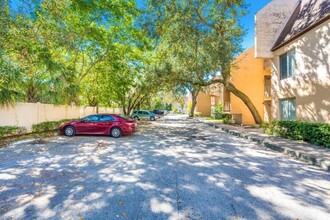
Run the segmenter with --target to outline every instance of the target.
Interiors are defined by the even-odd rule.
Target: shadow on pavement
[[[71,138],[63,137],[51,138],[42,143],[22,144],[13,145],[0,150],[0,216],[4,219],[121,219],[250,219],[325,219],[329,217],[330,209],[330,173],[310,167],[303,167],[300,162],[289,159],[285,160],[276,153],[259,147],[248,141],[227,135],[200,123],[175,119],[164,120],[141,126],[136,134],[125,136],[119,139],[103,137],[80,136]]]

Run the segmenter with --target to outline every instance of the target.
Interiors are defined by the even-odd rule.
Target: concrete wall
[[[56,121],[64,119],[82,118],[87,115],[96,113],[96,107],[84,107],[74,106],[56,105],[36,103],[18,103],[14,106],[4,107],[0,108],[0,126],[13,126],[26,127],[27,131],[31,131],[32,125],[46,121]],[[121,113],[121,109],[99,108],[99,113]]]
[[[240,55],[235,59],[236,67],[231,72],[232,82],[236,87],[238,89],[243,92],[249,97],[260,113],[261,117],[264,115],[264,77],[265,73],[264,66],[264,59],[256,59],[254,55],[255,48],[251,47]],[[231,114],[242,114],[242,124],[255,124],[253,117],[249,110],[243,102],[237,97],[230,92]]]
[[[273,119],[279,119],[279,99],[295,97],[297,106],[296,115],[297,120],[316,122],[323,122],[330,123],[330,21],[327,21],[307,33],[289,44],[274,52],[274,57],[272,60],[272,96],[273,100],[272,105],[272,115]],[[280,80],[279,68],[279,56],[293,48],[296,52],[296,67],[295,74],[293,77],[282,80]]]
[[[297,0],[274,0],[268,4],[255,14],[255,56],[258,58],[272,58],[273,56],[271,49],[287,21],[291,15],[297,3]]]

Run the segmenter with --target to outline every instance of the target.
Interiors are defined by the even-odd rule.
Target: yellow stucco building
[[[264,121],[269,121],[271,113],[271,99],[270,95],[271,89],[271,73],[269,63],[267,60],[255,58],[254,52],[256,48],[252,47],[245,51],[236,58],[234,62],[235,64],[231,71],[231,81],[236,87],[238,89],[247,95],[251,100],[257,109]],[[238,115],[241,120],[241,124],[255,124],[253,117],[249,110],[243,102],[237,97],[231,93],[230,93],[224,101],[225,106],[231,106],[224,109],[228,112],[234,115]]]
[[[236,58],[234,62],[234,66],[231,71],[231,82],[241,91],[249,97],[257,109],[264,121],[271,121],[271,77],[270,62],[266,59],[257,59],[254,54],[255,48],[252,47],[245,51]],[[250,125],[255,124],[253,117],[246,105],[237,97],[224,89],[220,84],[212,88],[208,88],[206,92],[200,93],[197,98],[196,112],[200,112],[202,116],[210,116],[212,113],[212,108],[217,106],[221,101],[223,104],[223,110],[225,113],[232,114],[235,122],[239,124]]]
[[[220,102],[223,103],[223,88],[221,84],[214,84],[207,87],[205,92],[200,92],[197,97],[197,103],[195,108],[195,112],[197,112],[201,114],[201,116],[211,116],[214,109],[218,106]],[[191,98],[190,96],[190,100],[191,102]]]

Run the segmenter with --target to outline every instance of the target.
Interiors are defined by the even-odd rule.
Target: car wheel
[[[153,117],[150,117],[151,122],[152,121],[155,121],[155,117],[151,116]]]
[[[139,117],[138,116],[134,116],[134,120],[137,120],[135,121],[139,120]]]
[[[74,136],[76,132],[74,127],[72,126],[67,126],[66,128],[65,126],[64,133],[66,136]]]
[[[112,128],[110,133],[111,137],[118,138],[121,136],[122,136],[122,132],[120,128],[116,127]]]

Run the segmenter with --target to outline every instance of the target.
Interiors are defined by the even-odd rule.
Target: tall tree
[[[7,43],[10,38],[9,31],[12,25],[12,20],[10,16],[9,4],[9,0],[0,1],[0,60],[0,105],[7,105],[15,103],[21,96],[21,91],[19,87],[19,83],[21,79],[18,68],[14,66],[11,60],[6,57],[5,55],[7,51],[6,50]]]
[[[68,104],[74,103],[79,104],[84,95],[89,95],[89,104],[99,103],[98,97],[87,92],[86,87],[92,88],[91,84],[97,82],[98,76],[104,75],[109,66],[114,65],[120,61],[118,54],[133,42],[141,43],[141,37],[135,27],[134,20],[138,12],[134,0],[112,1],[93,0],[95,1],[75,0],[61,1],[53,0],[45,1],[33,0],[27,1],[19,1],[20,8],[10,12],[7,1],[0,1],[5,7],[1,7],[1,24],[4,28],[0,32],[1,42],[1,62],[11,63],[20,77],[19,86],[27,98],[20,101],[36,102],[40,101],[49,103]],[[98,90],[93,89],[92,94],[98,94]],[[1,80],[0,86],[6,85]],[[5,72],[9,72],[7,66]],[[11,22],[9,26],[7,20]]]
[[[222,83],[227,90],[231,92],[243,101],[247,106],[251,112],[257,125],[262,122],[261,116],[250,99],[241,91],[236,88],[230,81],[230,69],[234,67],[233,60],[242,50],[241,43],[244,32],[243,28],[239,25],[238,18],[246,13],[246,5],[244,0],[212,0],[208,1],[194,0],[184,0],[180,1],[164,0],[147,0],[148,7],[146,18],[152,22],[146,22],[149,33],[160,41],[164,38],[169,39],[172,44],[181,46],[180,51],[190,51],[197,41],[192,40],[198,36],[199,40],[197,62],[205,62],[205,70],[200,69],[198,76],[193,71],[190,77],[195,83],[202,87],[215,83]],[[182,73],[173,69],[171,73],[173,77],[180,80]],[[220,78],[214,79],[215,73],[222,73]],[[174,51],[173,56],[177,58],[177,54]],[[180,62],[178,66],[187,65]],[[194,32],[189,31],[194,29]]]

